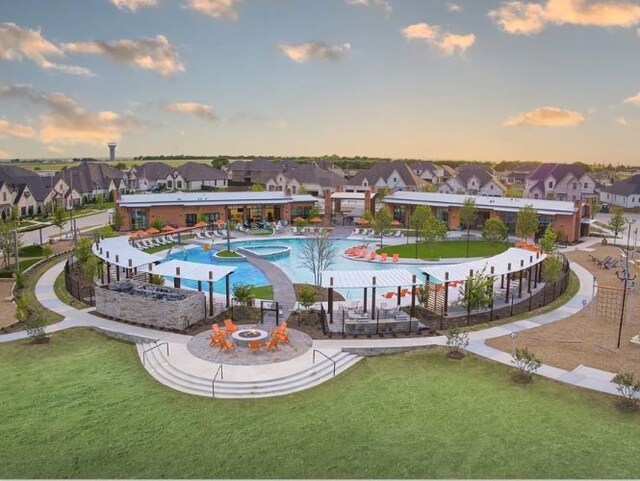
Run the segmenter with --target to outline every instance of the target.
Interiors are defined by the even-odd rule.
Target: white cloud
[[[384,0],[347,0],[347,3],[351,5],[370,7],[375,7],[383,10],[386,14],[390,14],[392,11],[392,6],[388,1]]]
[[[526,126],[543,127],[551,127],[555,128],[564,127],[572,127],[580,124],[585,120],[583,115],[579,112],[566,110],[555,107],[542,107],[511,117],[502,124],[506,127]]]
[[[636,105],[640,105],[640,92],[638,92],[638,93],[625,99],[624,102],[625,103],[630,103]]]
[[[60,147],[58,147],[54,145],[50,145],[45,149],[50,152],[56,154],[62,154],[64,153],[64,149]]]
[[[617,119],[616,117],[616,123],[621,126],[626,127],[630,124],[628,122],[626,119],[622,117],[618,117]]]
[[[453,34],[447,31],[442,31],[439,26],[423,23],[419,23],[408,26],[402,30],[403,35],[407,41],[416,40],[420,40],[425,42],[435,49],[446,55],[462,54],[475,43],[476,38],[474,34],[467,34],[461,35],[457,34]]]
[[[20,60],[24,58],[29,59],[41,68],[47,70],[53,70],[73,75],[85,76],[89,76],[93,75],[90,70],[82,67],[61,64],[55,63],[48,58],[53,57],[64,57],[65,53],[61,48],[43,37],[39,29],[35,30],[20,27],[13,23],[3,23],[0,27],[0,59],[7,61]]]
[[[8,121],[0,116],[0,135],[8,135],[16,137],[25,138],[34,138],[36,135],[36,131],[32,127],[14,123]]]
[[[236,9],[241,0],[186,0],[184,7],[213,18],[230,21],[237,21],[238,17]]]
[[[282,53],[290,59],[298,63],[304,63],[311,58],[317,58],[333,60],[337,60],[346,55],[350,49],[350,44],[348,43],[336,46],[330,46],[323,42],[308,42],[300,44],[279,44],[278,47]]]
[[[137,11],[139,8],[157,6],[158,3],[157,0],[109,0],[119,9],[127,9],[133,12]]]
[[[91,112],[84,108],[74,99],[62,93],[45,94],[35,91],[30,85],[10,84],[0,84],[0,99],[5,98],[20,99],[45,109],[45,113],[40,114],[40,124],[35,138],[44,144],[53,145],[58,148],[62,145],[84,144],[91,145],[101,145],[110,140],[119,140],[122,132],[134,130],[141,126],[139,121],[130,115],[120,115],[114,112],[106,111]]]
[[[459,4],[451,2],[448,2],[447,4],[447,8],[448,12],[453,13],[458,13],[462,12],[463,9]]]
[[[185,69],[174,46],[162,35],[158,35],[154,38],[146,38],[135,40],[121,40],[108,42],[99,40],[87,42],[65,43],[62,47],[66,53],[102,55],[118,63],[129,66],[134,66],[146,70],[152,70],[164,76],[170,76],[184,71]]]
[[[216,116],[212,107],[204,104],[192,102],[178,102],[174,103],[168,103],[161,106],[166,110],[172,112],[195,116],[203,119],[209,121],[217,120],[218,117]]]
[[[9,159],[13,157],[9,154],[9,153],[5,151],[0,149],[0,158],[5,159]]]
[[[630,0],[547,0],[542,3],[537,3],[518,1],[511,1],[503,2],[499,8],[489,12],[489,16],[505,31],[512,34],[532,35],[537,33],[545,28],[548,24],[561,25],[567,24],[572,25],[605,27],[631,27],[640,23],[640,5]]]

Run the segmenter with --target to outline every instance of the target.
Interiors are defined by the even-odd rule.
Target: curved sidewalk
[[[78,310],[61,302],[56,296],[53,289],[54,281],[64,268],[64,261],[50,269],[40,278],[35,288],[36,296],[44,306],[66,318],[61,322],[47,327],[45,332],[50,333],[75,327],[91,327],[152,340],[160,340],[185,345],[191,337],[183,335],[134,326],[104,319],[89,313],[89,309]],[[585,307],[593,297],[593,275],[579,264],[571,263],[571,267],[581,281],[578,293],[566,303],[553,311],[526,319],[474,332],[469,333],[470,344],[468,350],[482,357],[511,366],[511,354],[486,346],[485,340],[538,327],[561,320],[576,313]],[[432,346],[442,346],[446,344],[446,336],[397,339],[365,339],[315,340],[312,348],[338,350],[363,349],[397,349]],[[612,383],[613,373],[582,366],[570,371],[543,364],[536,374],[572,385],[617,395],[616,385]],[[28,337],[25,331],[0,335],[0,342],[8,342]]]

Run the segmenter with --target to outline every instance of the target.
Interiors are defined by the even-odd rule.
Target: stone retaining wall
[[[178,330],[182,330],[204,319],[206,314],[206,297],[204,292],[193,291],[184,289],[172,289],[172,291],[187,296],[182,300],[160,300],[113,290],[104,287],[96,289],[96,310],[99,314],[113,318],[154,327]],[[136,286],[144,286],[145,284],[127,279],[126,283],[132,283]]]

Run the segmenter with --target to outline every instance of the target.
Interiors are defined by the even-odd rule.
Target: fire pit
[[[268,333],[266,331],[254,328],[249,329],[241,329],[233,333],[232,332],[232,337],[236,342],[236,346],[241,347],[247,347],[250,341],[262,341],[268,337]]]

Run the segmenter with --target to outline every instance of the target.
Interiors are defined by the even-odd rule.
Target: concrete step
[[[333,363],[326,358],[313,364],[303,367],[299,371],[289,375],[266,380],[243,381],[241,380],[217,379],[215,385],[215,397],[226,398],[249,398],[285,395],[312,387],[333,378]],[[213,363],[210,377],[197,376],[186,372],[172,363],[170,358],[159,348],[147,352],[145,367],[154,378],[164,385],[183,392],[196,395],[211,397],[213,392],[212,382],[215,371]],[[336,376],[363,358],[354,354],[340,352],[332,357],[336,364]],[[144,342],[136,345],[141,359],[143,351],[153,346],[153,343]]]

